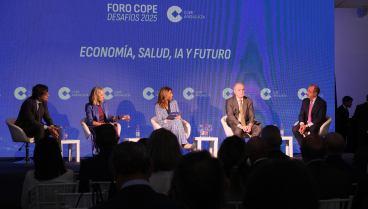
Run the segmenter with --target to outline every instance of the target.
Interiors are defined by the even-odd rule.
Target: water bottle
[[[283,138],[284,134],[284,128],[283,124],[281,124],[280,129],[280,134]]]
[[[63,130],[63,139],[66,140],[67,140],[68,136],[67,129],[66,125]]]
[[[136,138],[140,138],[140,132],[139,125],[137,125],[136,130]]]
[[[204,126],[202,123],[200,126],[200,137],[204,137]]]
[[[206,123],[204,129],[204,133],[205,137],[206,137],[210,136],[208,134],[208,123]]]

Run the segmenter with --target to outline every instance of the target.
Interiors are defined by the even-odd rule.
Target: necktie
[[[39,122],[42,122],[42,114],[41,116],[42,108],[42,103],[38,103],[39,105]]]
[[[241,125],[244,126],[245,126],[245,119],[243,109],[243,104],[241,99],[240,101],[240,106],[241,120]]]
[[[313,100],[311,100],[309,110],[308,119],[308,123],[311,123],[311,113],[313,105]]]

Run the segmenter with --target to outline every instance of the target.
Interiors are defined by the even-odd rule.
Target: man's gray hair
[[[235,90],[236,85],[242,85],[244,88],[244,84],[240,82],[238,82],[234,84],[233,90]]]

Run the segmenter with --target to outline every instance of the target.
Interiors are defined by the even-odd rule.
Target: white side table
[[[137,142],[141,139],[139,138],[124,138],[124,141],[128,141]]]
[[[196,137],[193,139],[197,141],[197,149],[200,150],[202,145],[201,146],[202,141],[208,141],[210,142],[210,146],[209,151],[214,157],[217,157],[218,147],[218,138],[216,137]]]
[[[76,162],[80,162],[80,140],[61,140],[61,145],[66,144],[68,144],[68,161],[72,161],[72,144],[75,144],[76,146],[75,152],[76,154]],[[64,149],[63,148],[63,146],[61,146],[61,149]],[[62,151],[63,151],[63,150],[60,150]]]
[[[282,136],[282,140],[285,140],[286,143],[285,150],[286,153],[284,153],[290,157],[293,157],[293,137],[291,136]]]

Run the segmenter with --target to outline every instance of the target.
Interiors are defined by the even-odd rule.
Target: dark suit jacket
[[[146,185],[133,185],[124,188],[119,191],[117,195],[107,201],[100,204],[91,209],[97,209],[101,208],[106,209],[122,208],[127,209],[143,209],[147,208],[158,209],[168,209],[185,208],[180,205],[174,200],[166,196],[166,195],[155,192],[150,186]]]
[[[280,150],[270,150],[268,155],[268,159],[275,159],[284,160],[288,160],[291,158],[285,154]]]
[[[20,128],[25,127],[40,125],[44,125],[38,121],[39,115],[37,109],[37,103],[35,99],[31,97],[30,97],[24,101],[22,105],[17,119],[15,123],[15,125],[19,126]],[[49,113],[47,105],[47,101],[43,102],[42,103],[43,107],[41,113],[42,117],[46,123],[47,126],[54,125],[53,121],[50,116]]]
[[[352,194],[352,183],[350,175],[347,173],[336,169],[330,166],[324,161],[320,160],[321,161],[314,161],[307,164],[306,167],[311,173],[315,180],[319,189],[321,195],[319,199],[343,198],[347,197]]]
[[[358,105],[357,106],[355,110],[354,117],[354,121],[358,128],[358,133],[365,133],[366,135],[368,128],[368,102],[365,102],[365,103]]]
[[[323,99],[318,96],[317,97],[312,108],[311,116],[312,122],[315,125],[321,126],[326,120],[326,113],[327,107],[326,103]],[[299,116],[299,122],[304,122],[304,124],[307,124],[308,118],[309,109],[310,103],[310,99],[307,98],[303,100],[301,110]]]
[[[81,161],[80,163],[79,178],[80,182],[79,187],[79,192],[83,191],[86,187],[88,188],[88,182],[89,180],[96,181],[114,181],[114,178],[111,170],[109,165],[109,157],[113,147],[109,148],[104,148],[100,149],[100,153],[99,154]]]
[[[236,126],[240,123],[238,119],[240,112],[239,106],[235,95],[232,97],[226,100],[226,106],[227,122],[230,127],[234,125]],[[248,123],[258,124],[258,123],[255,119],[254,111],[253,106],[253,102],[251,98],[243,96],[243,109],[245,118],[245,122]]]
[[[361,147],[356,150],[354,155],[353,162],[352,164],[364,173],[368,172],[367,171],[368,157],[368,147]]]
[[[349,113],[347,109],[342,105],[338,107],[336,117],[336,132],[341,133],[339,134],[344,134],[348,131],[348,127]]]
[[[344,161],[341,157],[341,156],[336,155],[332,155],[325,158],[325,162],[329,165],[341,171],[343,171],[350,174],[353,183],[356,183],[362,178],[363,174],[358,168]]]

